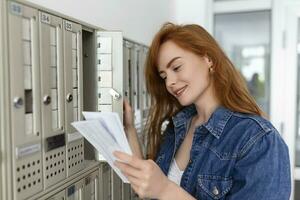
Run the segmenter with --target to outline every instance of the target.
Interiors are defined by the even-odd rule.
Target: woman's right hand
[[[131,107],[126,99],[124,99],[123,106],[123,121],[125,133],[127,138],[133,154],[140,158],[143,158],[143,156],[138,138],[136,128],[135,130],[134,121],[134,115]]]
[[[127,99],[124,99],[123,104],[123,114],[124,126],[125,130],[135,129],[134,128],[134,117],[132,109]]]

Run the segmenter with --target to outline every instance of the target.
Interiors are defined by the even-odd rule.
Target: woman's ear
[[[204,61],[205,61],[209,68],[213,66],[213,62],[211,58],[207,55],[206,55],[204,56],[203,57]]]

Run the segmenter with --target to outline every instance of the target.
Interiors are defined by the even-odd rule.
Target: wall
[[[149,1],[143,0],[70,0],[27,0],[33,3],[72,17],[96,26],[98,26],[107,30],[122,30],[125,37],[144,44],[149,45],[154,35],[165,21],[174,21],[174,10],[175,5],[172,0],[153,0]]]
[[[178,23],[195,23],[207,28],[209,27],[208,15],[212,12],[207,10],[209,1],[205,0],[190,0],[186,1],[182,0],[174,0],[174,20]]]

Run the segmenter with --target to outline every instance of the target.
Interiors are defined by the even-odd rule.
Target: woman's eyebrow
[[[168,69],[174,61],[182,57],[175,57],[169,61],[166,67]],[[159,71],[159,74],[163,73],[163,71]]]

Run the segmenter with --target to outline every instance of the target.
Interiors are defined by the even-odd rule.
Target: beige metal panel
[[[100,172],[96,171],[85,178],[84,196],[84,200],[98,200],[99,198],[98,194],[99,192],[99,173]]]
[[[84,140],[83,138],[70,123],[81,119],[82,107],[83,104],[82,99],[82,76],[82,29],[81,25],[65,20],[63,20],[63,32],[64,54],[63,52],[64,60],[64,83],[65,115],[66,149],[67,149],[66,153],[67,175],[68,177],[76,173],[81,170],[84,166]]]
[[[89,176],[93,173],[96,172],[98,175],[99,171],[100,164],[99,162],[91,161],[87,161],[86,163],[85,161],[85,165],[84,169],[83,169],[75,175],[71,177],[69,177],[50,187],[36,194],[28,199],[29,200],[45,200],[62,191],[66,191],[66,187],[67,188],[72,185],[83,179],[84,179]],[[81,199],[84,200],[84,199],[85,198]]]
[[[44,189],[66,178],[66,158],[64,126],[64,107],[63,60],[62,28],[62,19],[47,13],[39,12],[40,44],[41,78],[41,90],[42,98],[41,96],[42,108],[42,139],[44,148],[43,149],[43,163],[44,185]]]
[[[133,96],[134,102],[133,100],[134,118],[135,126],[139,137],[141,137],[140,135],[142,131],[142,118],[140,98],[141,95],[140,90],[141,85],[140,68],[140,59],[141,49],[140,45],[136,44],[134,44],[133,48],[131,50],[132,52],[131,56],[132,64],[131,79],[133,80],[132,83],[132,91],[131,95]]]
[[[26,159],[18,160],[17,165],[16,163],[15,185],[15,189],[14,193],[15,199],[25,199],[41,191],[43,183],[42,182],[42,176],[41,163],[40,154],[36,154]]]
[[[9,81],[9,75],[8,52],[8,28],[7,20],[8,6],[7,1],[0,1],[0,47],[0,65],[3,67],[0,67],[0,121],[0,145],[1,157],[2,162],[0,166],[0,199],[13,199],[13,184],[14,180],[11,175],[14,170],[12,166],[12,151],[10,123],[10,106]]]
[[[111,190],[111,169],[109,165],[105,162],[102,162],[100,165],[100,169],[99,171],[100,175],[99,190],[99,200],[111,200],[111,195],[112,197]]]
[[[66,136],[67,144],[67,153],[66,151],[67,159],[67,176],[69,177],[83,169],[84,165],[84,140],[82,136],[76,132],[76,131],[70,124],[71,122],[76,121],[82,119],[81,115],[83,104],[82,88],[83,86],[82,61],[82,27],[78,24],[64,20],[63,23],[64,52],[64,71],[65,93],[65,122],[67,137]]]
[[[142,114],[144,121],[144,125],[146,120],[147,119],[150,106],[150,96],[147,92],[146,88],[146,84],[144,81],[143,88],[143,101],[142,99],[143,103],[143,114]],[[144,63],[143,68],[143,72],[145,69],[146,65],[146,61],[148,53],[148,48],[146,47],[143,48],[143,52],[142,56],[143,54],[142,62]],[[145,77],[143,80],[145,81]],[[143,76],[144,78],[144,73]]]
[[[40,81],[39,60],[38,11],[29,7],[13,2],[8,2],[8,41],[9,47],[10,91],[11,129],[13,149],[13,172],[14,199],[25,199],[42,190],[41,138],[40,115]],[[30,68],[31,73],[24,73],[25,67]],[[30,84],[25,84],[30,82]]]
[[[44,188],[47,188],[65,179],[66,177],[66,165],[65,146],[63,146],[47,152],[45,152],[44,157],[43,165],[44,179]]]
[[[131,62],[130,55],[131,51],[130,50],[132,46],[133,45],[129,42],[125,40],[124,39],[123,50],[123,69],[124,73],[123,74],[123,84],[124,96],[126,97],[130,104],[131,104],[132,100],[131,99],[131,87],[130,89],[131,83],[131,78],[130,74],[131,70]]]
[[[10,4],[10,10],[8,18],[9,28],[9,45],[10,79],[11,99],[12,123],[14,139],[14,143],[16,146],[35,141],[40,141],[40,103],[39,99],[40,95],[39,68],[38,26],[37,19],[38,15],[37,10],[12,2]],[[32,133],[26,135],[24,132],[26,126],[24,113],[33,115],[32,125],[33,129]],[[24,86],[25,79],[26,77],[23,70],[25,66],[31,68],[31,72],[30,76],[31,82],[31,88],[27,88],[26,93]],[[29,32],[30,36],[29,40],[23,38],[23,32]],[[24,55],[29,55],[29,58],[25,58],[30,60],[29,64],[25,64]],[[12,12],[13,9],[20,10],[19,14]],[[24,28],[23,23],[24,20],[29,22]],[[28,94],[27,98],[25,97],[24,93]],[[27,48],[27,44],[29,44],[29,48]]]
[[[5,107],[4,104],[5,100],[4,95],[5,91],[4,87],[5,83],[5,77],[4,79],[5,69],[7,68],[4,61],[4,56],[5,58],[4,51],[6,51],[1,49],[5,49],[4,44],[4,38],[3,31],[1,31],[0,34],[0,46],[3,48],[0,48],[0,65],[4,66],[0,69],[0,110],[2,111],[0,114],[0,150],[2,153],[4,145],[2,141],[6,139],[3,138],[6,136],[4,129],[5,125],[4,124],[4,117],[5,115],[3,111]],[[4,192],[5,191],[4,186],[4,182],[5,178],[3,173],[6,169],[6,167],[1,164],[0,167],[0,199],[2,199],[5,197]],[[0,1],[0,30],[6,30],[2,27],[4,27],[4,23],[3,14],[5,12],[4,8],[4,4]]]
[[[134,47],[134,59],[135,57],[134,72],[134,90],[136,94],[136,98],[135,96],[136,101],[135,105],[137,111],[138,110],[141,108],[140,104],[140,94],[139,96],[140,89],[142,76],[141,78],[140,73],[140,66],[141,52],[142,48],[139,44],[135,44]]]
[[[145,109],[144,108],[144,96],[145,80],[144,72],[145,60],[145,51],[144,53],[145,47],[141,46],[140,45],[139,60],[138,58],[139,64],[138,62],[139,68],[139,74],[138,72],[139,79],[139,83],[140,85],[138,89],[139,99],[140,97],[139,105],[141,110]]]
[[[74,134],[69,134],[67,140],[67,153],[66,151],[67,158],[66,162],[67,166],[67,176],[69,177],[74,174],[83,169],[84,165],[84,140],[80,134],[78,133],[72,133]]]
[[[47,199],[48,200],[65,200],[66,198],[66,191],[64,190],[60,192]]]
[[[142,81],[141,82],[140,92],[141,96],[141,109],[144,110],[147,108],[146,100],[147,96],[146,86],[145,79],[145,69],[147,54],[147,49],[146,47],[142,47],[141,49],[140,58],[140,76]],[[145,118],[144,114],[143,117],[144,118]]]
[[[84,200],[84,179],[81,180],[70,186],[66,189],[66,200]]]
[[[132,43],[132,47],[130,49],[130,64],[128,69],[129,69],[128,73],[129,77],[130,93],[129,95],[130,95],[132,109],[135,111],[137,109],[136,102],[137,104],[137,100],[136,81],[136,63],[137,65],[136,58],[136,48],[134,43]]]
[[[141,102],[140,100],[141,107],[142,129],[143,135],[141,139],[144,154],[146,152],[147,146],[146,148],[147,142],[147,138],[145,134],[145,128],[147,120],[148,114],[149,106],[147,106],[148,96],[147,89],[146,91],[145,74],[145,69],[147,56],[148,50],[148,48],[144,46],[141,48],[140,59],[140,76],[142,81],[141,82],[140,92]]]
[[[112,184],[111,188],[112,194],[112,200],[120,200],[122,197],[122,181],[116,173],[112,170],[111,171],[111,177],[112,183],[110,184]]]
[[[77,96],[73,94],[73,89],[77,89],[78,95],[77,93],[78,100],[77,98],[78,104],[78,119],[82,118],[81,117],[82,105],[82,48],[82,37],[81,32],[82,30],[81,25],[69,21],[63,20],[63,28],[64,56],[64,84],[65,86],[64,90],[65,96],[64,94],[65,104],[65,128],[67,134],[72,133],[77,131],[72,127],[70,123],[74,121],[74,106],[73,102],[75,97]],[[74,59],[74,55],[76,55],[76,59]]]
[[[147,94],[145,86],[145,78],[144,73],[147,49],[146,47],[142,46],[140,46],[139,61],[139,71],[138,76],[140,77],[139,79],[139,83],[138,94],[140,99],[139,103],[140,107],[140,111],[139,115],[140,119],[140,133],[139,137],[140,141],[142,144],[142,152],[146,152],[146,140],[145,131],[144,131],[146,123],[147,117],[145,110],[147,109],[146,106],[146,102]]]
[[[131,188],[130,184],[126,183],[122,183],[122,200],[130,200],[131,198]]]

